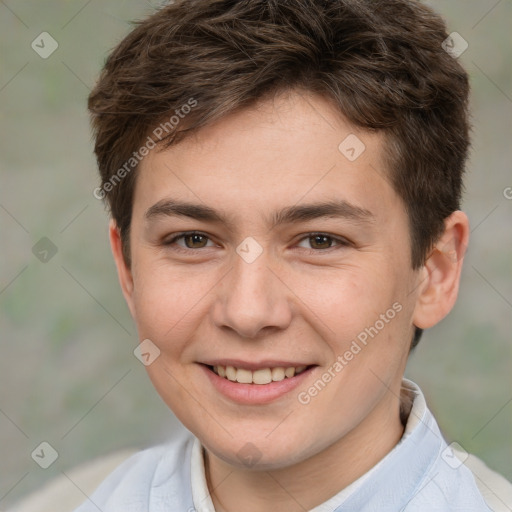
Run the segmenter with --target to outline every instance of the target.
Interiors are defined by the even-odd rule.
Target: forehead
[[[363,131],[349,124],[327,99],[320,96],[298,92],[290,92],[260,103],[253,107],[229,115],[217,122],[206,126],[177,144],[163,151],[153,151],[141,162],[135,194],[134,214],[145,215],[150,208],[169,199],[203,204],[224,213],[224,219],[236,220],[236,212],[243,212],[245,217],[257,212],[265,215],[265,223],[276,222],[277,210],[294,205],[316,203],[320,201],[344,201],[363,211],[385,213],[398,199],[386,177],[383,134]]]

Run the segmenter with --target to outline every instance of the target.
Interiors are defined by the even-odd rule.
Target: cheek
[[[359,373],[364,366],[372,365],[379,374],[398,367],[403,364],[403,354],[407,353],[406,345],[409,339],[409,331],[412,311],[408,303],[406,284],[392,265],[379,265],[345,269],[337,273],[337,279],[323,285],[327,292],[323,294],[316,293],[311,295],[310,308],[318,313],[318,317],[329,328],[326,336],[334,358],[345,355],[350,364],[350,373]],[[365,368],[364,373],[369,373]]]
[[[205,282],[200,282],[192,275],[185,276],[183,271],[175,271],[171,272],[162,265],[158,267],[149,264],[144,267],[142,262],[138,272],[134,272],[134,287],[133,300],[135,311],[135,319],[140,339],[149,338],[162,350],[167,351],[171,350],[176,351],[185,344],[191,324],[200,309],[200,298],[205,292],[201,290]]]
[[[336,334],[343,335],[343,338],[357,334],[357,330],[363,328],[379,319],[379,315],[385,313],[392,305],[396,301],[400,299],[400,289],[390,276],[388,269],[380,267],[360,264],[362,265],[335,269],[330,272],[320,272],[313,274],[302,273],[296,275],[294,288],[305,303],[327,327]]]

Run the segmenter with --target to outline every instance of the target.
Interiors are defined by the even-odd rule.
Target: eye
[[[350,244],[347,240],[323,233],[311,233],[304,237],[298,245],[301,246],[301,243],[308,242],[315,252],[316,252],[333,248],[333,245],[344,246],[349,246]]]
[[[177,234],[162,243],[166,246],[172,246],[173,250],[180,252],[190,252],[195,249],[200,249],[215,246],[208,236],[200,232],[187,232]],[[307,249],[309,248],[301,244],[307,243],[311,246],[310,252],[324,252],[337,246],[345,247],[350,246],[350,242],[343,238],[335,237],[329,234],[323,233],[311,233],[301,239],[298,246]]]
[[[209,240],[207,236],[202,233],[196,232],[189,232],[185,233],[182,233],[172,237],[164,242],[164,246],[170,246],[174,245],[177,250],[182,250],[187,251],[187,249],[199,249],[207,247],[207,244]],[[179,240],[183,240],[183,244],[177,243]],[[214,245],[213,241],[211,246]]]

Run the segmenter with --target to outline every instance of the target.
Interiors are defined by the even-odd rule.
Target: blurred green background
[[[97,181],[85,100],[109,51],[129,30],[128,20],[138,19],[153,11],[161,2],[134,1],[6,0],[0,2],[0,126],[0,232],[1,236],[0,299],[1,356],[0,361],[0,508],[5,508],[49,480],[81,462],[126,447],[144,447],[163,440],[177,422],[154,391],[141,364],[132,355],[138,339],[119,288],[107,240],[107,217],[102,204],[91,195]],[[468,170],[464,207],[472,224],[471,244],[466,257],[459,302],[449,317],[425,335],[409,362],[407,375],[421,385],[448,441],[455,441],[512,480],[512,202],[503,192],[511,186],[512,48],[510,34],[512,7],[510,0],[446,0],[429,2],[447,18],[450,31],[457,31],[470,45],[461,58],[471,75],[473,91],[473,149]],[[59,460],[45,471],[37,466],[29,455],[41,441],[47,441],[59,451]],[[51,56],[43,60],[30,46],[42,31],[48,31],[60,46]],[[58,251],[46,264],[39,260],[31,250],[42,237],[50,239]]]

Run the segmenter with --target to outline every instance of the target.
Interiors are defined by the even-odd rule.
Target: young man
[[[463,172],[468,148],[468,76],[443,43],[448,36],[443,21],[428,7],[412,0],[177,0],[142,22],[114,49],[89,100],[102,182],[94,194],[107,201],[112,213],[110,239],[124,295],[138,328],[141,355],[155,388],[188,430],[167,445],[141,452],[121,465],[78,510],[246,512],[281,511],[490,511],[467,466],[456,461],[416,385],[402,378],[409,352],[423,332],[446,316],[456,300],[464,252],[469,232],[467,216],[459,210]]]

